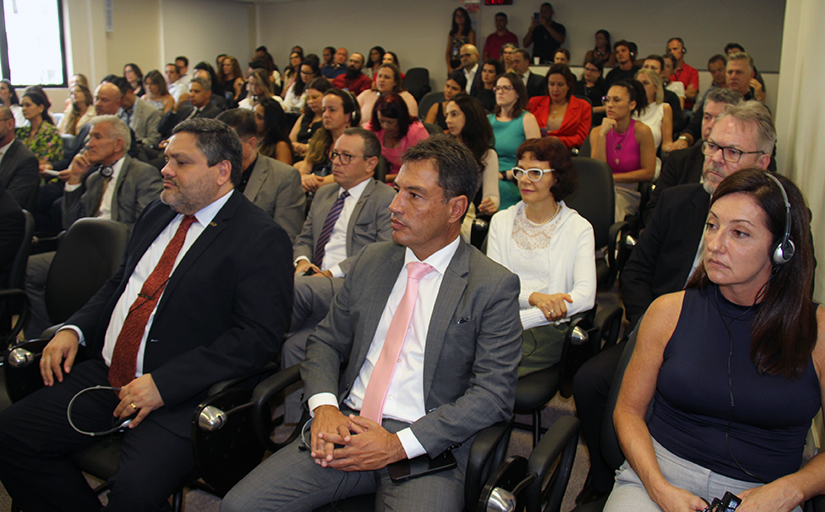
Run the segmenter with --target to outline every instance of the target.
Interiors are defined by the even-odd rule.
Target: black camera
[[[741,499],[729,492],[726,492],[722,499],[714,498],[712,502],[702,512],[733,512],[741,503]]]

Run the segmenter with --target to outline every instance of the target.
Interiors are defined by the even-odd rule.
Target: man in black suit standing
[[[135,416],[125,434],[117,472],[113,477],[106,510],[162,510],[170,494],[196,472],[190,438],[191,414],[212,384],[254,371],[275,356],[288,322],[292,292],[291,259],[287,234],[233,187],[240,181],[242,149],[237,136],[223,122],[198,118],[178,125],[165,151],[169,163],[163,168],[164,188],[159,201],[152,202],[135,225],[121,268],[103,287],[58,333],[44,349],[40,367],[45,387],[0,413],[0,478],[11,496],[25,510],[101,510],[99,501],[69,457],[96,441],[75,431],[67,422],[66,406],[77,392],[96,385],[112,385],[118,392],[99,391],[74,404],[73,418],[83,430],[98,431],[110,428],[113,417]],[[81,342],[91,360],[73,365]]]
[[[545,96],[548,94],[547,81],[545,77],[531,73],[530,68],[530,56],[526,49],[518,49],[513,56],[513,71],[521,77],[527,90],[528,97]]]
[[[15,138],[15,122],[14,115],[6,105],[0,105],[0,181],[5,189],[17,202],[23,208],[32,209],[36,198],[40,180],[39,176],[38,161],[35,155],[19,140]]]
[[[756,101],[747,101],[729,107],[716,121],[703,148],[704,159],[702,182],[672,187],[663,192],[649,224],[642,234],[622,272],[620,285],[629,325],[626,332],[630,333],[652,301],[662,295],[682,290],[692,272],[701,261],[703,235],[709,209],[710,197],[724,178],[737,171],[749,168],[768,169],[776,137],[773,119],[767,107]],[[590,452],[591,468],[585,489],[576,502],[597,499],[609,492],[613,485],[613,471],[602,461],[599,445],[602,418],[613,378],[626,343],[620,343],[588,360],[575,375],[574,395],[584,438]]]

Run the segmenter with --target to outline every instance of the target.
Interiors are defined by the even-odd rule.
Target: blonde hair
[[[656,104],[662,104],[664,100],[664,95],[663,82],[661,76],[655,71],[651,69],[640,69],[636,75],[636,79],[643,74],[647,76],[650,80],[652,84],[656,86],[657,90],[655,96],[655,100]]]

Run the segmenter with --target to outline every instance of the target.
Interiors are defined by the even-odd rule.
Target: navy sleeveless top
[[[714,284],[702,289],[687,289],[677,326],[665,349],[654,398],[653,412],[648,422],[650,433],[656,440],[675,455],[730,478],[752,482],[759,481],[740,470],[730,453],[745,470],[769,482],[798,470],[802,462],[802,454],[811,421],[821,406],[820,387],[812,359],[799,379],[789,380],[780,375],[760,375],[750,358],[750,324],[758,306],[750,308],[739,306],[727,300]],[[730,328],[733,341],[729,385],[728,362],[731,344],[722,315]],[[729,432],[730,452],[726,444],[725,434],[732,417]]]

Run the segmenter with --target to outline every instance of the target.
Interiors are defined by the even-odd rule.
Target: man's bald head
[[[14,128],[15,130],[15,122],[14,115],[8,106],[0,104],[0,146],[4,146],[12,141],[15,135]]]
[[[94,104],[97,115],[115,115],[118,109],[121,105],[122,95],[120,89],[114,84],[108,82],[104,82],[98,86],[95,92]]]
[[[470,44],[466,44],[461,47],[460,52],[460,56],[461,62],[463,67],[469,71],[478,63],[479,58],[479,54],[478,50],[475,45]]]

